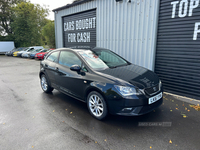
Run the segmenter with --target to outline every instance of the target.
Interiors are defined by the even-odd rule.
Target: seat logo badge
[[[152,88],[154,89],[152,90],[157,91],[157,88],[155,87]]]

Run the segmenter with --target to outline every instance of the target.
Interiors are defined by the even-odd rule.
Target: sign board
[[[96,8],[95,10],[91,10],[75,14],[63,17],[63,38],[64,44],[63,42],[63,47],[78,49],[85,49],[92,48],[96,47]]]
[[[171,18],[180,18],[191,17],[195,16],[195,13],[196,13],[200,13],[198,12],[200,11],[196,10],[196,12],[195,11],[195,9],[200,9],[198,8],[200,7],[199,3],[200,5],[200,0],[175,0],[177,1],[173,1],[171,2],[172,8],[172,13]],[[197,35],[200,34],[200,21],[198,17],[196,20],[194,18],[193,22],[194,20],[194,25],[192,26],[194,30],[193,35],[193,40],[197,40]]]

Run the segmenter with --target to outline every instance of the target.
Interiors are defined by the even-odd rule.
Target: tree
[[[42,30],[42,34],[44,37],[48,46],[51,48],[55,48],[55,30],[54,21],[50,21],[49,19],[49,22],[44,26]]]
[[[13,13],[12,8],[14,5],[15,7],[17,3],[25,1],[26,0],[0,0],[0,35],[8,35],[12,34],[12,30],[10,26],[11,22],[13,21],[12,16]]]
[[[49,10],[45,8],[43,8],[39,5],[37,4],[35,5],[29,2],[22,2],[18,4],[12,9],[14,13],[13,14],[12,16],[13,22],[11,22],[11,24],[12,32],[14,33],[14,37],[16,45],[19,46],[26,46],[37,45],[41,45],[42,36],[41,35],[42,27],[47,23],[47,19],[44,18],[48,15]]]

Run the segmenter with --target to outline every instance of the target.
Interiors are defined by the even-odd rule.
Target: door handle
[[[66,72],[65,74],[62,70],[61,72],[58,67],[55,67],[55,71],[59,74],[62,75],[66,75]]]

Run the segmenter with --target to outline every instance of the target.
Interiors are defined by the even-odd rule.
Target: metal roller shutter
[[[158,27],[157,46],[156,54],[155,71],[161,79],[163,83],[165,91],[193,98],[200,99],[200,1],[198,0],[160,0],[160,7]]]

